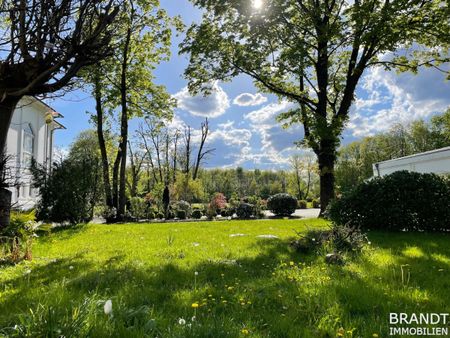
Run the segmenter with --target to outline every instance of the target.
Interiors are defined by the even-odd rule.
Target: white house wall
[[[443,148],[418,154],[395,159],[377,163],[373,165],[374,176],[381,176],[388,175],[394,172],[404,170],[422,173],[427,173],[446,174],[450,173],[450,147]]]
[[[10,167],[14,164],[16,176],[19,180],[21,186],[19,190],[15,187],[11,188],[13,195],[13,201],[16,207],[27,208],[34,206],[37,198],[36,191],[31,190],[31,177],[29,171],[22,164],[23,154],[24,126],[30,125],[34,135],[33,146],[33,157],[40,165],[51,161],[51,155],[52,149],[50,140],[53,126],[46,123],[46,115],[52,110],[41,102],[33,98],[26,97],[19,102],[13,115],[7,138],[7,153],[15,159],[11,162]]]

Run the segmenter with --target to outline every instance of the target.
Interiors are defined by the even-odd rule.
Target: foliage
[[[183,210],[180,209],[176,211],[176,216],[178,219],[182,219],[183,220],[187,218],[186,212],[187,211]]]
[[[164,210],[166,217],[167,218],[168,218],[168,214],[170,202],[170,196],[169,187],[167,186],[166,185],[163,192],[162,201],[162,202]]]
[[[227,206],[227,201],[225,197],[222,193],[215,193],[213,197],[210,202],[210,208],[212,208],[217,212],[215,213],[219,212]]]
[[[320,200],[318,199],[312,199],[312,207],[315,208],[320,208]]]
[[[32,259],[32,247],[33,239],[37,225],[35,221],[35,210],[28,211],[30,212],[16,211],[11,212],[10,220],[10,224],[6,227],[0,229],[0,248],[3,252],[0,255],[0,263],[4,259],[13,263],[16,263],[23,259],[30,260]]]
[[[205,199],[203,186],[201,180],[193,180],[190,175],[186,175],[182,173],[179,173],[173,188],[174,197],[179,200],[183,200],[188,201],[192,203],[201,202]]]
[[[333,252],[336,253],[361,253],[364,247],[368,245],[367,235],[358,228],[345,225],[337,225],[333,224],[329,230],[315,229],[309,230],[306,232],[297,233],[298,237],[299,238],[291,242],[291,247],[301,253],[313,253],[320,254]]]
[[[38,188],[41,196],[36,208],[36,216],[37,220],[41,220],[60,223],[68,222],[74,224],[87,222],[92,219],[95,205],[99,202],[101,183],[101,165],[97,147],[95,141],[95,134],[88,131],[80,134],[72,145],[68,157],[60,162],[54,162],[50,172],[47,167],[40,165],[33,161],[31,170],[33,177],[33,184],[34,188]]]
[[[307,209],[307,201],[305,200],[298,200],[297,205],[298,208],[301,209]]]
[[[132,197],[130,200],[130,210],[132,217],[136,218],[137,219],[142,219],[147,217],[148,206],[147,205],[144,199],[140,197]]]
[[[270,197],[267,202],[267,206],[269,210],[277,216],[289,216],[294,213],[297,207],[297,201],[294,197],[290,195],[285,193],[280,193],[282,194],[277,194]]]
[[[203,11],[202,21],[191,25],[181,46],[181,53],[189,54],[190,62],[185,73],[191,93],[202,92],[209,95],[213,90],[215,81],[228,81],[242,74],[250,76],[260,91],[273,94],[293,104],[291,109],[280,114],[278,118],[286,127],[301,123],[304,127],[303,143],[312,149],[318,158],[322,213],[334,195],[334,169],[340,137],[350,116],[350,111],[358,84],[368,68],[381,65],[388,69],[417,72],[419,65],[436,66],[449,60],[447,48],[433,48],[437,46],[448,46],[448,33],[449,29],[447,8],[436,1],[430,1],[425,4],[407,0],[393,3],[371,0],[363,3],[340,0],[325,4],[314,2],[299,2],[295,0],[278,0],[268,1],[258,8],[253,8],[249,2],[229,1],[193,0]],[[415,43],[424,44],[432,48],[419,52],[416,48],[408,48]]]
[[[236,210],[236,214],[239,219],[250,219],[253,215],[254,217],[254,205],[247,203],[244,202],[239,204]]]
[[[190,204],[188,202],[181,200],[182,201],[177,201],[173,206],[173,208],[177,211],[181,210],[185,212],[185,216],[188,217],[190,217],[192,213],[192,209]]]
[[[202,211],[198,209],[194,209],[192,213],[192,218],[196,219],[200,219],[203,215]]]
[[[449,181],[434,174],[422,174],[413,172],[399,171],[387,176],[375,178],[360,184],[353,190],[345,194],[341,198],[334,201],[331,205],[328,212],[329,217],[338,224],[365,229],[382,229],[400,231],[436,231],[449,229],[450,209],[450,185]]]
[[[450,146],[450,108],[445,113],[433,116],[430,122],[425,122],[422,120],[416,120],[405,126],[400,124],[393,126],[390,131],[372,136],[366,137],[361,140],[353,142],[339,149],[337,165],[335,170],[336,178],[336,183],[339,191],[344,193],[353,189],[354,186],[366,180],[374,175],[373,168],[374,163],[440,148]]]

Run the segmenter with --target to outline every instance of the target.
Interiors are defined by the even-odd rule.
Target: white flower
[[[195,273],[195,276],[198,276],[198,271],[195,271],[194,275]]]
[[[193,245],[194,247],[198,247],[200,244],[196,242],[194,242]]]
[[[107,316],[108,315],[112,314],[112,302],[111,300],[107,300],[104,305],[104,312]]]
[[[73,270],[75,268],[73,266],[69,266],[69,270]]]
[[[25,274],[30,274],[31,273],[31,269],[27,269],[25,272]]]
[[[368,245],[371,245],[371,242],[369,240]]]
[[[196,316],[193,316],[191,319],[192,323],[193,322],[196,320]]]
[[[315,238],[312,238],[312,241],[315,242]]]
[[[186,323],[185,319],[181,318],[178,319],[178,324],[181,325],[185,325]]]

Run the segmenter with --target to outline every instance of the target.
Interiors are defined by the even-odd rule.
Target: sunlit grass
[[[387,336],[388,312],[441,312],[448,309],[450,282],[450,236],[441,234],[369,233],[371,244],[360,257],[350,259],[345,266],[327,266],[321,256],[299,254],[289,250],[288,243],[297,231],[305,231],[309,228],[327,226],[323,220],[271,220],[267,221],[232,221],[189,223],[93,225],[58,232],[38,239],[33,250],[34,260],[11,267],[0,267],[0,332],[8,336],[125,337],[157,336],[162,337],[334,337],[338,335],[358,337]],[[104,306],[107,299],[112,301],[112,313],[105,315]],[[279,239],[261,239],[257,235],[276,235]]]

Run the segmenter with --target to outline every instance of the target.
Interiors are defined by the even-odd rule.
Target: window
[[[23,138],[22,161],[23,166],[27,168],[31,166],[31,162],[33,157],[34,143],[34,134],[30,124],[27,124],[24,128],[23,130],[24,134]]]

